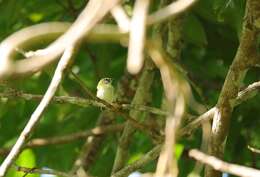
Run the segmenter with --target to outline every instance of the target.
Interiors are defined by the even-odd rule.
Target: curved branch
[[[87,41],[106,41],[117,42],[124,37],[127,38],[127,33],[120,32],[115,26],[109,25],[97,25],[93,30],[93,28],[105,15],[119,0],[107,1],[109,0],[103,0],[98,3],[91,1],[72,25],[66,22],[52,22],[40,24],[25,28],[13,34],[4,40],[0,45],[0,78],[12,77],[16,77],[20,75],[28,75],[40,70],[49,64],[57,60],[58,56],[60,56],[66,45],[73,42],[74,39],[83,37],[84,35]],[[151,25],[165,20],[182,12],[193,4],[196,0],[180,0],[163,8],[148,16],[147,25]],[[45,49],[34,52],[32,56],[13,63],[12,59],[17,50],[27,48],[28,46],[32,46],[39,41],[54,39],[64,33],[66,33],[46,48]],[[86,28],[82,27],[83,25],[87,26]],[[88,34],[91,30],[93,33]]]
[[[58,59],[65,49],[67,47],[74,43],[88,34],[93,28],[120,0],[104,0],[100,1],[90,0],[86,7],[82,12],[77,19],[69,28],[64,35],[63,35],[45,49],[38,51],[31,57],[14,62],[11,60],[11,56],[14,42],[16,45],[21,39],[21,34],[24,34],[26,32],[31,35],[31,31],[23,31],[20,33],[15,33],[19,38],[12,36],[1,43],[0,48],[1,57],[0,64],[0,78],[14,75],[29,74],[38,71],[44,67]],[[36,33],[40,36],[44,34],[43,29],[39,29]],[[49,30],[54,31],[54,35],[57,34],[57,31],[49,26],[47,26]],[[68,24],[61,24],[59,27],[64,30]],[[37,38],[39,36],[33,36],[33,38]]]

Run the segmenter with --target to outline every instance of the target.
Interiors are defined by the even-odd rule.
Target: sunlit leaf
[[[36,158],[34,152],[30,149],[25,149],[19,156],[16,161],[15,164],[22,167],[33,168],[37,167],[36,166]],[[16,171],[14,168],[11,168],[8,172],[7,177],[23,177],[25,173],[23,172]],[[27,174],[26,177],[39,177],[39,174]]]

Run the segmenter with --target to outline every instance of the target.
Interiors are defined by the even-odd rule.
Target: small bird
[[[110,78],[105,78],[101,79],[98,83],[97,87],[97,91],[96,96],[101,99],[104,100],[109,103],[113,103],[114,100],[115,102],[115,97],[114,88],[112,84],[112,79]]]

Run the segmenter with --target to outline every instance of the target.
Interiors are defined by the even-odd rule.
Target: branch
[[[13,50],[13,46],[17,46],[18,43],[24,42],[24,36],[35,36],[32,38],[36,39],[40,36],[46,34],[43,28],[38,28],[38,32],[34,34],[29,30],[19,31],[16,35],[12,35],[1,43],[0,48],[1,59],[0,62],[0,78],[3,78],[18,75],[30,74],[40,70],[44,67],[57,60],[58,57],[63,53],[66,48],[74,43],[88,34],[99,21],[120,1],[118,0],[104,0],[98,1],[94,0],[90,0],[85,8],[71,27],[67,30],[65,34],[52,43],[46,48],[38,51],[31,57],[13,62],[11,56]],[[53,32],[55,36],[57,30],[53,29],[52,26],[47,26],[47,32],[50,36]]]
[[[105,106],[101,103],[97,101],[91,99],[87,99],[79,97],[63,96],[54,96],[51,102],[62,104],[66,103],[75,105],[83,107],[87,107],[92,106],[105,108]],[[237,106],[243,102],[248,100],[248,99],[252,98],[259,92],[260,86],[260,81],[258,81],[253,83],[248,86],[243,90],[239,92],[234,103],[234,106]],[[41,95],[25,93],[22,91],[17,90],[13,89],[8,89],[8,90],[1,93],[0,94],[0,98],[9,98],[14,99],[21,98],[25,100],[33,100],[37,101],[41,100],[43,96]],[[142,111],[154,114],[163,116],[167,116],[169,113],[161,109],[154,107],[147,106],[141,105],[126,104],[122,104],[120,105],[116,105],[125,110],[129,110],[133,109],[135,110]],[[185,129],[188,130],[192,130],[196,128],[203,122],[212,118],[208,118],[208,117],[212,117],[212,115],[214,107],[209,110],[201,115],[192,122],[187,125]],[[190,134],[189,131],[184,132],[188,132],[184,134]]]
[[[86,99],[78,97],[62,96],[54,96],[51,102],[62,104],[66,103],[75,105],[83,107],[95,106],[96,107],[104,107],[104,105],[103,104],[91,99]],[[211,108],[211,109],[199,116],[193,121],[184,127],[179,130],[178,135],[180,137],[187,135],[189,136],[193,131],[205,121],[213,118],[215,107]],[[0,97],[3,98],[15,99],[20,98],[27,100],[33,100],[37,101],[41,100],[43,96],[41,95],[30,94],[19,91],[13,89],[9,89],[9,90],[2,93],[0,93]],[[235,102],[234,103],[235,106],[237,106],[248,99],[252,98],[255,94],[255,91],[258,91],[260,86],[260,82],[259,81],[252,84],[251,84],[245,89],[239,92]],[[125,110],[130,110],[132,109],[140,111],[144,111],[146,112],[164,116],[168,115],[169,113],[158,108],[141,105],[121,104],[123,105],[118,105],[120,106]]]
[[[167,118],[165,128],[165,145],[163,150],[160,155],[157,165],[156,176],[174,175],[173,176],[178,174],[177,162],[174,156],[175,146],[177,139],[177,132],[179,128],[181,121],[185,111],[186,102],[190,99],[191,91],[190,87],[184,75],[180,72],[175,64],[169,59],[167,55],[164,51],[162,46],[162,42],[159,38],[151,40],[147,44],[149,54],[151,58],[155,64],[160,70],[165,95],[167,103],[167,107],[170,113]]]
[[[128,72],[132,74],[136,74],[139,73],[143,66],[144,60],[144,51],[146,32],[146,22],[150,1],[151,0],[137,0],[134,5],[133,14],[133,16],[130,25],[129,45],[128,49],[127,64],[127,68]]]
[[[66,104],[64,103],[75,105],[82,107],[87,107],[91,106],[100,107],[104,107],[104,105],[103,104],[91,99],[85,99],[80,97],[62,96],[54,96],[52,100],[51,99],[51,103]],[[17,99],[32,100],[36,101],[40,101],[43,97],[43,95],[41,95],[25,93],[23,91],[19,91],[14,89],[7,89],[9,90],[2,92],[4,93],[0,93],[0,98]]]
[[[145,64],[144,69],[142,73],[138,82],[138,86],[131,104],[136,105],[144,105],[148,102],[149,96],[149,91],[153,80],[154,74],[152,70],[153,66],[150,60],[148,60]],[[123,167],[128,157],[128,148],[130,144],[133,134],[135,131],[132,126],[131,121],[127,121],[127,123],[121,136],[119,142],[113,167],[112,174],[115,173]],[[135,118],[134,120],[139,119],[141,118],[143,113],[141,111],[131,110],[130,109],[129,116]],[[154,132],[153,128],[152,131],[149,128],[149,131]],[[154,137],[154,135],[151,136]]]
[[[260,149],[257,149],[249,145],[248,144],[248,149],[255,153],[260,154]]]
[[[51,103],[66,104],[64,103],[75,105],[82,107],[87,107],[92,106],[104,108],[106,107],[103,104],[92,99],[87,99],[79,97],[63,96],[54,96],[52,100],[51,99]],[[23,91],[19,91],[14,89],[8,89],[8,90],[1,93],[0,94],[0,98],[18,99],[20,98],[26,100],[33,100],[37,101],[41,100],[43,96],[41,95],[25,93]],[[132,109],[145,112],[163,116],[165,116],[168,114],[167,112],[155,107],[153,107],[141,105],[122,104],[120,105],[116,105],[118,106],[124,110],[130,110]]]
[[[258,62],[257,45],[257,30],[255,29],[253,24],[255,19],[257,19],[260,15],[259,13],[260,5],[258,0],[248,0],[246,4],[246,10],[240,42],[236,55],[230,67],[223,86],[216,107],[216,109],[213,120],[212,129],[209,146],[209,154],[217,157],[222,159],[224,152],[226,139],[228,135],[231,114],[235,105],[234,103],[237,96],[242,81],[243,81],[248,69],[253,66]],[[206,171],[206,177],[220,177],[222,174],[214,170],[207,166]]]
[[[193,121],[185,126],[186,127],[181,128],[179,132],[178,131],[178,136],[190,135],[194,130],[204,122],[208,120],[212,119],[216,109],[214,106],[213,108],[212,108],[198,117]],[[250,84],[247,88],[246,88],[238,93],[238,95],[235,100],[233,104],[234,107],[238,106],[238,105],[247,100],[254,97],[256,95],[260,88],[260,81]]]
[[[212,119],[214,114],[215,108],[216,107],[214,107],[209,110],[196,118],[194,120],[178,131],[178,137],[188,136],[201,125],[204,121]],[[93,106],[100,107],[104,107],[104,105],[94,100],[81,98],[80,97],[58,96],[54,96],[51,102],[62,104],[66,103],[84,107]],[[10,98],[14,99],[21,98],[27,100],[34,100],[38,101],[42,99],[43,95],[39,95],[24,93],[22,91],[18,91],[13,89],[7,89],[9,90],[2,93],[0,93],[0,97],[3,98]],[[260,82],[256,82],[252,84],[251,84],[245,89],[239,92],[235,102],[235,107],[243,102],[241,101],[245,101],[255,95],[255,91],[259,91],[258,90],[260,86]],[[133,110],[143,111],[155,114],[164,116],[168,115],[168,113],[158,108],[141,105],[121,104],[122,108],[128,110],[135,109]],[[0,154],[2,154],[1,151]]]
[[[130,24],[130,20],[124,9],[121,5],[116,5],[111,11],[111,13],[115,19],[118,25],[121,32],[129,32]]]
[[[94,163],[98,153],[99,152],[106,137],[106,134],[102,134],[104,135],[96,136],[91,136],[86,139],[84,145],[83,145],[79,154],[76,160],[75,161],[73,166],[70,172],[72,174],[76,174],[84,172],[88,172],[90,166]],[[107,111],[103,111],[99,116],[97,121],[96,124],[98,126],[105,126],[110,124],[113,122],[115,115],[111,112]],[[123,130],[123,126],[122,129],[120,130]]]
[[[216,170],[229,173],[237,176],[248,177],[255,177],[260,176],[260,170],[239,165],[228,163],[218,159],[217,157],[207,155],[197,150],[194,149],[189,151],[189,156],[201,162],[211,166]]]
[[[0,78],[15,77],[22,75],[28,75],[36,72],[53,62],[57,60],[58,56],[60,56],[64,50],[66,46],[73,42],[73,38],[71,38],[71,34],[73,34],[74,38],[83,38],[84,35],[87,41],[102,41],[117,42],[123,38],[127,39],[127,33],[121,33],[112,25],[98,25],[94,29],[94,27],[105,15],[112,7],[116,5],[119,0],[107,1],[109,0],[103,0],[98,3],[91,0],[73,24],[61,22],[54,22],[44,23],[25,28],[13,34],[4,40],[0,45]],[[177,15],[193,4],[195,0],[180,0],[148,16],[148,25],[154,24],[171,17]],[[66,33],[46,48],[35,52],[28,58],[23,59],[13,63],[12,56],[16,53],[17,49],[25,48],[29,46],[33,46],[39,41],[56,38],[64,33]],[[99,8],[103,10],[97,10],[96,8]]]
[[[169,18],[172,18],[176,16],[185,11],[193,5],[197,0],[177,0],[179,1],[175,1],[169,5],[159,10],[148,16],[147,23],[149,25],[162,22]]]
[[[208,120],[212,119],[215,112],[215,107],[212,108],[206,112],[201,115],[193,121],[185,126],[186,127],[181,128],[178,132],[178,137],[181,137],[185,135],[189,135],[204,122]]]
[[[142,157],[138,160],[137,160],[131,164],[128,165],[123,168],[117,172],[112,175],[111,177],[123,177],[127,176],[131,173],[143,167],[150,162],[156,159],[159,155],[162,147],[161,145],[158,145],[155,147]]]
[[[238,93],[236,100],[234,104],[234,106],[236,106],[249,99],[255,96],[259,90],[260,88],[260,81],[256,82],[255,82],[251,84],[246,88]]]
[[[53,78],[43,98],[38,106],[31,116],[29,120],[24,129],[20,135],[14,146],[12,148],[10,152],[3,162],[0,167],[0,177],[4,177],[8,168],[9,168],[12,163],[16,158],[20,152],[26,140],[32,132],[37,123],[38,123],[43,112],[48,105],[55,93],[58,87],[60,82],[61,82],[63,73],[72,58],[75,51],[75,46],[70,46],[70,47],[66,49],[60,61],[59,62],[54,74]]]
[[[62,177],[75,177],[77,176],[72,176],[64,172],[59,171],[52,169],[45,169],[33,168],[23,167],[16,165],[14,165],[14,168],[18,171],[24,172],[26,174],[45,174],[54,175]]]
[[[73,141],[81,139],[85,139],[90,136],[97,136],[108,133],[122,131],[124,127],[124,124],[117,124],[119,125],[114,125],[100,126],[93,128],[93,129],[81,132],[74,133],[67,135],[60,136],[47,138],[36,138],[29,141],[23,148],[26,148],[39,147],[48,145],[63,144],[69,143]],[[0,150],[0,155],[2,155],[7,154],[10,150],[10,148],[3,148],[1,149]]]

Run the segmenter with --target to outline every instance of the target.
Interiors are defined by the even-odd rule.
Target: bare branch
[[[255,153],[260,154],[260,149],[257,149],[249,145],[248,144],[248,149]]]
[[[240,104],[244,101],[245,101],[255,96],[259,90],[260,88],[260,81],[256,82],[255,82],[251,84],[246,88],[238,93],[234,106],[236,106]]]
[[[69,104],[76,105],[82,107],[87,107],[92,106],[104,108],[106,107],[101,103],[97,101],[91,99],[87,99],[79,97],[65,96],[54,96],[52,100],[51,99],[51,103],[66,104],[66,103]],[[0,93],[0,98],[18,99],[20,98],[26,100],[32,100],[39,101],[41,100],[43,96],[41,95],[31,94],[16,90],[12,89],[7,89],[9,90],[2,93]],[[132,109],[146,112],[158,115],[165,116],[169,114],[167,112],[155,107],[140,105],[122,104],[117,106],[121,107],[124,110],[130,110]]]
[[[149,94],[148,95],[153,80],[154,74],[155,73],[151,71],[151,68],[153,68],[151,61],[148,60],[145,64],[144,69],[139,80],[137,89],[134,97],[131,104],[136,105],[144,105],[148,102]],[[130,144],[133,134],[135,131],[135,129],[133,129],[133,124],[132,126],[131,121],[128,120],[123,132],[121,136],[119,141],[119,145],[117,149],[116,155],[113,167],[112,173],[115,173],[123,167],[128,157],[128,148]],[[141,118],[143,112],[132,109],[129,113],[130,117],[136,118],[133,120],[137,120]],[[153,138],[156,134],[157,136],[156,132],[152,135]],[[149,132],[154,132],[153,128],[152,131]]]
[[[130,30],[129,45],[128,49],[127,66],[127,70],[132,74],[137,74],[142,69],[143,65],[144,58],[143,53],[145,43],[146,29],[146,20],[148,11],[149,3],[150,5],[150,0],[137,0],[135,3],[133,12],[133,16],[131,21]]]
[[[215,112],[216,107],[214,107],[209,110],[201,115],[193,121],[184,127],[180,129],[180,130],[178,133],[179,136],[189,135],[190,134],[199,126],[204,122],[207,120],[208,120],[212,119]],[[243,102],[255,96],[257,93],[260,87],[260,83],[259,81],[257,82],[253,82],[255,83],[251,84],[246,88],[238,93],[238,95],[235,100],[234,102],[234,106],[237,106]]]
[[[252,168],[234,164],[228,163],[218,159],[217,157],[207,155],[197,150],[194,149],[189,151],[189,156],[201,162],[211,166],[216,170],[229,173],[237,176],[248,177],[255,177],[260,176],[260,170],[259,170]]]
[[[106,134],[102,134],[104,135],[96,136],[89,136],[86,140],[85,138],[85,142],[81,149],[81,150],[77,158],[74,163],[73,167],[70,172],[72,174],[74,174],[87,173],[91,165],[97,161],[95,160],[99,151],[100,151],[102,142],[105,140],[106,136]],[[103,111],[99,116],[97,121],[95,125],[105,127],[113,122],[115,114],[109,111]]]
[[[118,125],[114,125],[100,126],[96,127],[90,130],[74,133],[67,135],[53,137],[47,138],[35,138],[29,141],[23,148],[41,147],[42,146],[60,144],[64,144],[81,139],[84,139],[90,136],[98,136],[104,134],[113,132],[117,132],[123,130],[124,126],[124,124],[116,124]],[[0,149],[0,155],[2,155],[7,154],[10,150],[10,148],[3,148],[5,149]]]
[[[164,148],[161,153],[157,165],[156,176],[164,176],[166,175],[177,176],[178,172],[177,162],[174,156],[174,151],[175,145],[177,138],[177,132],[179,128],[181,120],[184,114],[185,110],[186,103],[190,98],[191,92],[190,87],[187,81],[182,73],[178,70],[176,65],[170,60],[164,51],[160,39],[150,40],[147,44],[148,52],[155,64],[160,70],[162,80],[163,84],[168,107],[170,113],[167,118],[166,122],[165,131],[165,144]]]
[[[180,137],[185,135],[189,135],[205,121],[212,119],[215,112],[215,107],[212,108],[206,112],[201,115],[193,121],[184,127],[179,130],[178,135]]]
[[[105,40],[118,41],[122,34],[118,33],[118,29],[111,29],[106,25],[100,25],[106,29],[99,28],[97,34],[95,33],[96,29],[93,29],[94,33],[89,35],[87,34],[91,31],[98,21],[100,21],[111,8],[116,5],[119,0],[107,1],[109,0],[96,1],[92,0],[82,12],[78,18],[71,27],[69,23],[55,22],[46,23],[26,28],[13,34],[1,43],[0,48],[1,57],[0,64],[0,74],[1,78],[9,76],[16,76],[28,74],[31,74],[41,69],[57,59],[62,53],[64,51],[65,45],[69,45],[73,40],[70,34],[74,34],[73,38],[82,38],[82,36],[90,36],[89,40]],[[28,43],[31,46],[39,40],[48,38],[52,39],[60,35],[65,32],[67,32],[45,49],[37,51],[30,57],[13,63],[11,59],[16,50],[14,49],[21,47],[26,47]],[[148,25],[160,22],[160,21],[170,17],[184,10],[192,4],[194,0],[186,1],[188,0],[179,0],[151,15],[148,20]],[[118,15],[120,8],[115,8]],[[179,10],[174,10],[177,6],[182,8],[176,8]],[[86,28],[82,28],[83,24]],[[122,15],[122,8],[120,13]],[[108,28],[109,31],[105,32]]]
[[[119,27],[120,31],[125,32],[129,32],[130,24],[130,20],[124,9],[121,5],[116,5],[111,11],[111,13],[115,19]]]
[[[178,0],[173,2],[169,5],[159,10],[148,16],[147,23],[149,25],[161,22],[169,18],[175,17],[176,16],[183,12],[193,5],[196,1],[197,0]]]
[[[159,156],[161,149],[162,146],[160,145],[158,145],[156,146],[146,154],[138,160],[134,162],[133,163],[126,166],[117,172],[112,175],[111,177],[122,177],[127,176],[131,173],[141,168],[150,162],[154,160]]]
[[[62,177],[75,177],[77,176],[72,176],[64,172],[59,171],[52,169],[44,169],[34,168],[22,167],[17,165],[13,165],[16,170],[19,171],[24,172],[26,174],[45,174],[56,175]]]
[[[14,63],[11,59],[11,51],[15,45],[23,40],[24,31],[15,36],[11,36],[2,42],[0,48],[1,57],[0,64],[0,78],[14,75],[29,74],[38,71],[49,64],[53,62],[63,53],[66,48],[77,41],[90,32],[97,23],[120,1],[118,0],[104,0],[98,1],[94,0],[90,0],[85,8],[73,24],[64,35],[59,38],[54,42],[44,49],[36,52],[34,56],[18,61]],[[43,28],[39,28],[39,34],[45,33],[46,35],[46,31],[42,32]],[[31,31],[28,30],[27,32],[29,36],[33,35]],[[55,29],[50,29],[46,30],[51,32]],[[35,37],[40,37],[37,34]]]
[[[15,144],[12,148],[10,152],[3,162],[0,167],[0,176],[3,177],[5,176],[6,171],[18,155],[21,150],[23,145],[24,145],[26,140],[28,137],[32,132],[37,123],[38,123],[43,112],[48,105],[55,93],[58,87],[60,82],[61,82],[63,73],[67,66],[69,62],[72,58],[75,51],[75,46],[70,46],[70,47],[66,49],[60,61],[59,62],[54,74],[53,78],[43,98],[38,106],[31,116],[28,122]]]

